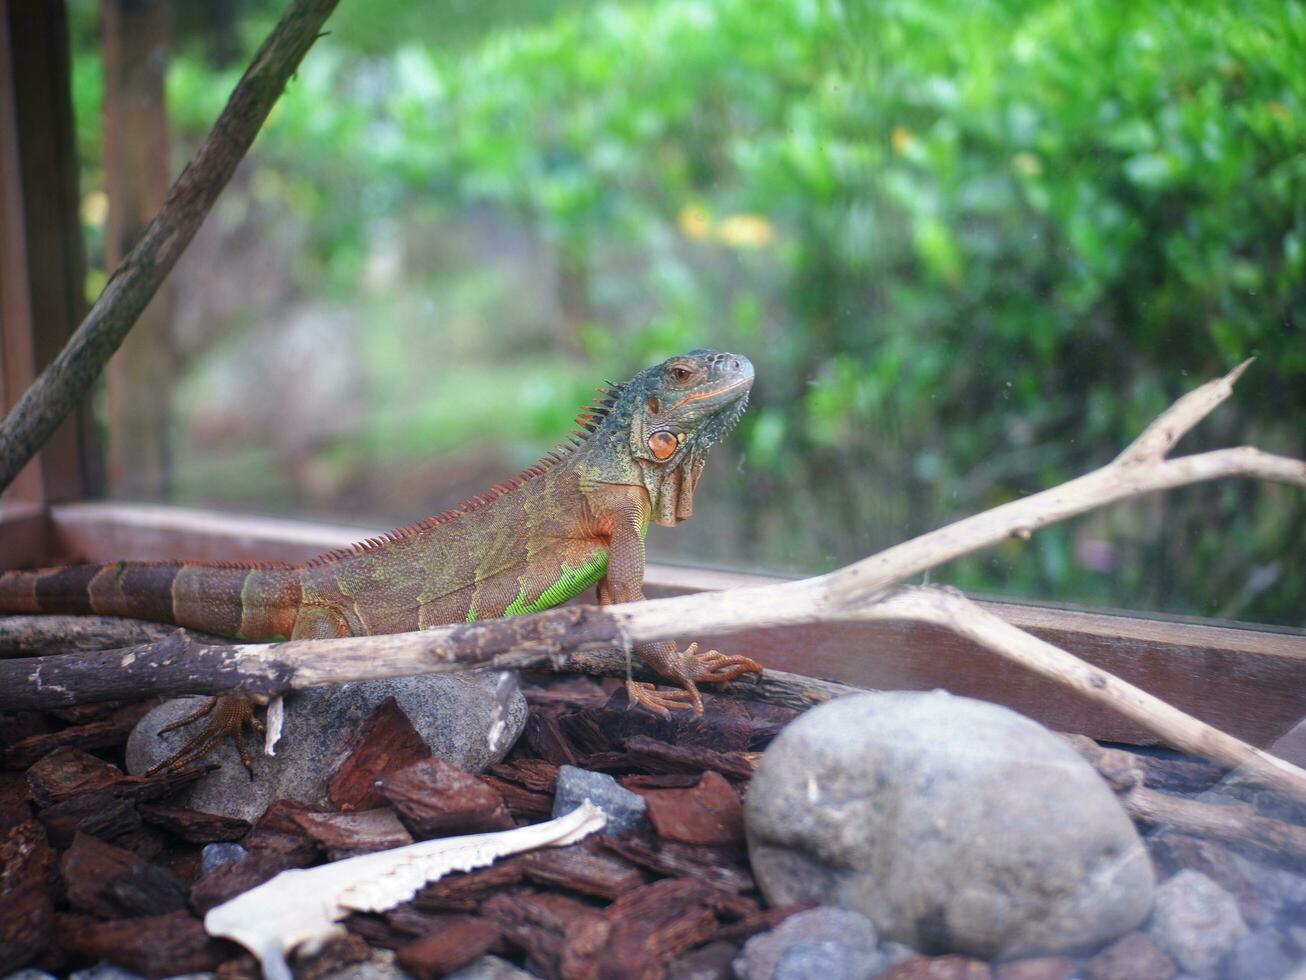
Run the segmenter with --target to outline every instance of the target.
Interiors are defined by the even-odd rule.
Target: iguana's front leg
[[[661,676],[683,688],[679,691],[659,690],[654,684],[627,680],[627,690],[631,700],[664,717],[669,717],[669,711],[689,707],[701,716],[704,708],[695,682],[726,682],[746,673],[761,673],[762,667],[748,657],[724,655],[714,650],[698,653],[696,642],[682,651],[671,640],[636,644],[634,651],[645,663]],[[600,605],[644,600],[643,583],[646,558],[638,511],[621,513],[611,529],[607,576],[597,584],[597,595]]]
[[[247,724],[260,734],[265,732],[264,725],[254,715],[253,704],[247,697],[237,696],[216,696],[205,706],[193,714],[170,724],[159,731],[159,735],[184,727],[207,717],[208,723],[171,756],[151,768],[145,775],[151,775],[164,770],[175,771],[205,758],[224,738],[231,737],[245,768],[253,779],[252,762],[244,740],[244,729]],[[350,632],[347,621],[338,611],[324,606],[309,606],[301,609],[295,621],[292,639],[323,639],[347,636]]]

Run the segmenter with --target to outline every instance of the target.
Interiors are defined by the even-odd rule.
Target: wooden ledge
[[[981,604],[1003,618],[1260,747],[1269,747],[1306,717],[1306,635],[1293,630],[988,599]],[[1128,722],[1039,677],[1016,669],[968,642],[937,628],[903,622],[809,626],[753,631],[726,637],[689,637],[728,653],[746,654],[771,667],[879,689],[947,689],[955,693],[1003,703],[1053,727],[1103,739],[1146,744],[1151,738]],[[0,568],[72,561],[146,560],[172,558],[298,561],[375,534],[376,528],[351,527],[148,504],[107,502],[60,504],[44,512],[27,504],[0,507]],[[654,564],[647,569],[646,592],[654,597],[779,582],[771,576]]]

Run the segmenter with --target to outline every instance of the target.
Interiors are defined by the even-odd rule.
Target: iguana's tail
[[[230,638],[257,641],[289,638],[302,598],[299,571],[293,567],[192,562],[119,562],[101,565],[78,565],[0,573],[0,612],[75,613],[129,617],[182,626]]]

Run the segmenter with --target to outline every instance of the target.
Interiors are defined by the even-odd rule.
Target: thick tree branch
[[[62,351],[26,391],[0,426],[0,490],[6,487],[86,392],[180,257],[249,148],[287,82],[316,38],[338,0],[294,0],[255,56],[208,136],[172,187],[162,207],[114,273],[89,313]]]
[[[1244,766],[1247,775],[1306,801],[1306,773],[1194,718],[1139,689],[987,613],[950,590],[894,587],[899,581],[1015,534],[1024,538],[1043,526],[1115,501],[1194,482],[1239,475],[1306,486],[1306,464],[1242,447],[1167,460],[1163,452],[1225,398],[1242,367],[1180,399],[1111,464],[1076,480],[955,523],[823,576],[794,582],[606,607],[571,607],[519,618],[453,626],[407,634],[259,645],[208,646],[183,633],[130,650],[0,662],[0,708],[37,708],[148,695],[233,691],[268,697],[290,690],[364,679],[466,669],[548,666],[574,670],[603,649],[706,632],[722,634],[760,627],[822,622],[898,619],[936,623],[970,638],[994,652],[1118,710],[1174,746],[1230,768]],[[788,689],[787,696],[820,698],[825,692]]]
[[[139,645],[161,640],[176,631],[176,627],[147,621],[107,616],[53,615],[19,615],[0,617],[0,658],[29,656],[48,653],[76,651],[98,651]],[[218,637],[204,637],[209,642],[219,644],[227,642]]]

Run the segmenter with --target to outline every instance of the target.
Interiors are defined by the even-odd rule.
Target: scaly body
[[[541,611],[595,586],[601,604],[643,599],[644,539],[651,522],[671,526],[692,515],[692,496],[709,447],[729,430],[745,408],[754,373],[746,358],[721,352],[695,351],[646,370],[627,383],[604,391],[600,400],[577,419],[584,431],[523,473],[443,514],[300,565],[181,562],[122,562],[0,574],[0,611],[89,613],[150,619],[249,642],[381,634]],[[629,684],[631,699],[657,712],[687,706],[702,710],[694,682],[726,680],[759,667],[750,660],[678,649],[671,642],[638,645],[636,653],[680,691],[659,691],[646,684]],[[247,704],[228,698],[205,737],[208,744],[252,717]]]

